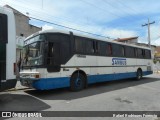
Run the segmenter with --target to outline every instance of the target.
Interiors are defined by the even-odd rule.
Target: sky
[[[148,23],[148,17],[151,22],[155,21],[155,24],[150,25],[151,43],[155,45],[160,45],[160,11],[159,13],[160,6],[160,0],[24,0],[0,0],[0,5],[4,5],[7,4],[16,9],[24,14],[28,13],[28,16],[46,21],[57,24],[84,31],[104,36],[111,38],[111,40],[119,38],[133,37],[138,36],[139,38],[139,42],[148,43],[148,32],[147,26],[143,27],[141,25]],[[33,19],[31,19],[29,23],[43,28],[44,29],[50,29],[54,28],[63,29],[67,29],[62,27],[51,24]]]

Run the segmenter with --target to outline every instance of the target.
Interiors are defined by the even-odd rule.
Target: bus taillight
[[[16,63],[13,63],[13,70],[15,76],[16,74]]]

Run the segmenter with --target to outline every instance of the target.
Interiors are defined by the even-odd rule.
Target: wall
[[[32,34],[41,30],[41,28],[34,26],[29,24],[29,18],[26,16],[16,13],[15,14],[16,28],[16,35],[18,36],[22,36],[27,37]]]

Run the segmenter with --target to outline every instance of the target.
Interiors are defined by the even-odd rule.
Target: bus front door
[[[48,72],[59,72],[60,70],[60,60],[61,62],[60,57],[60,43],[53,42],[49,42],[48,46],[48,50],[47,63],[47,68]]]

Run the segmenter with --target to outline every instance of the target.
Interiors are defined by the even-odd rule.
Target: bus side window
[[[143,58],[143,49],[138,48],[137,52],[138,50],[138,58]]]
[[[2,30],[3,32],[3,27],[1,27],[0,28],[0,43],[3,39],[3,35]],[[2,24],[2,17],[0,15],[0,26],[2,26],[3,22]]]
[[[50,72],[59,72],[60,70],[60,63],[61,65],[60,56],[60,44],[56,42],[49,42],[48,45],[48,49],[47,64],[47,71]]]
[[[151,51],[149,50],[145,50],[146,56],[145,58],[147,59],[151,59]]]
[[[107,48],[107,44],[105,42],[101,42],[101,40],[98,44],[98,55],[102,56],[106,56],[108,52]]]
[[[71,41],[69,35],[61,35],[60,38],[61,42],[60,45],[61,43],[60,48],[60,58],[61,64],[66,64],[66,63],[72,55],[72,51],[70,50],[72,50],[71,45]]]
[[[95,51],[98,55],[99,51],[99,42],[97,40],[95,43],[96,45]]]
[[[50,42],[48,44],[48,52],[47,65],[52,65],[53,64],[54,50],[54,43]]]
[[[92,48],[92,53],[95,53],[96,49],[95,41],[92,41],[92,46],[91,50]]]
[[[121,47],[122,51],[122,57],[126,56],[125,55],[125,47],[123,46]]]
[[[8,24],[7,26],[8,22],[7,24],[8,19],[7,21],[7,15],[3,14],[0,13],[0,42],[8,43]]]
[[[137,48],[134,48],[134,55],[136,59],[138,56]]]
[[[112,54],[112,46],[113,45],[109,44],[107,46],[107,52],[110,57]]]
[[[92,56],[92,54],[96,53],[96,42],[92,40],[88,39],[85,40],[86,46],[86,52],[87,54],[91,54]]]
[[[84,38],[76,37],[75,38],[75,51],[78,53],[82,53],[83,54],[85,49],[84,48],[85,44],[83,43],[86,41],[82,39]]]
[[[135,52],[135,48],[129,46],[125,46],[125,56],[128,58],[136,58]]]
[[[144,59],[146,56],[145,50],[142,50],[142,53]]]

